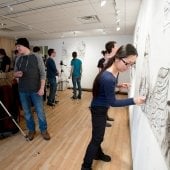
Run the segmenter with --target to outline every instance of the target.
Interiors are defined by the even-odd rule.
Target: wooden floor
[[[36,136],[33,141],[26,141],[24,137],[20,132],[10,137],[0,140],[0,170],[80,170],[81,165],[87,145],[90,139],[91,131],[91,117],[90,112],[88,108],[91,98],[91,92],[83,92],[83,96],[81,100],[73,100],[69,97],[73,94],[71,90],[64,91],[58,91],[58,98],[60,102],[53,109],[45,104],[45,109],[47,117],[48,123],[48,129],[51,136],[52,137],[50,141],[43,140],[41,136],[37,125],[37,131]],[[112,161],[108,163],[100,161],[94,161],[93,166],[93,170],[132,170],[131,150],[130,145],[130,140],[127,108],[111,108],[108,114],[116,120],[112,122],[112,127],[106,128],[106,132],[104,141],[102,145],[104,152],[108,154],[112,157]],[[25,124],[21,123],[22,129],[26,132]],[[120,97],[127,97],[125,96],[117,96]],[[23,118],[20,119],[24,122]]]

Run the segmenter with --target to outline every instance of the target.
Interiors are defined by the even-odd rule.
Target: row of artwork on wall
[[[146,37],[145,44],[145,48],[143,52],[141,67],[142,69],[140,73],[138,71],[138,76],[137,81],[140,83],[136,83],[136,85],[135,89],[137,89],[134,93],[144,96],[146,96],[146,104],[141,107],[141,111],[145,114],[149,122],[151,128],[159,144],[162,154],[163,155],[167,165],[167,167],[170,167],[170,107],[169,103],[170,95],[170,65],[169,67],[165,67],[160,65],[157,76],[156,80],[154,84],[151,76],[150,68],[151,64],[149,63],[151,55],[150,38],[149,32]],[[167,0],[168,5],[165,9],[165,25],[163,25],[163,30],[164,34],[169,28],[170,30],[170,2],[168,1]],[[138,50],[138,36],[139,28],[137,28],[135,39],[134,43]],[[131,71],[131,79],[135,78],[135,69],[134,67]]]

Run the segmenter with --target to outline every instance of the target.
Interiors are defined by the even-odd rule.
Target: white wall
[[[70,68],[70,64],[71,58],[72,60],[71,54],[73,51],[77,51],[79,55],[79,57],[82,61],[83,65],[82,84],[82,88],[86,88],[90,89],[92,88],[92,84],[95,77],[98,72],[97,64],[98,60],[102,57],[101,52],[101,50],[105,50],[105,43],[108,41],[116,41],[118,45],[119,46],[128,43],[132,43],[133,39],[134,38],[131,35],[127,36],[106,36],[94,37],[90,37],[76,38],[78,37],[72,38],[65,38],[61,39],[49,40],[34,41],[30,42],[32,46],[37,46],[35,45],[42,46],[48,46],[49,48],[53,48],[56,50],[57,54],[56,60],[58,68],[60,68],[60,60],[63,60],[67,67],[63,67],[66,77],[68,77]],[[127,74],[120,75],[120,81],[124,80],[129,82],[129,73],[125,73]],[[70,86],[72,86],[71,80],[70,82]]]
[[[170,0],[143,0],[142,2],[141,9],[139,14],[135,32],[134,41],[137,47],[139,55],[140,56],[137,62],[136,68],[133,72],[133,86],[131,90],[131,95],[138,95],[142,94],[147,96],[146,105],[139,107],[130,107],[130,113],[131,135],[133,166],[133,170],[170,170],[170,130],[168,130],[170,127],[170,109],[166,102],[170,99],[170,59],[169,55],[170,33]],[[158,72],[162,69],[163,68],[162,74],[158,76]]]

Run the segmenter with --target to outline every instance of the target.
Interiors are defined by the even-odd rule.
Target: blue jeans
[[[73,87],[73,96],[76,97],[77,97],[77,86],[78,88],[78,96],[81,97],[82,90],[81,89],[81,77],[80,76],[78,77],[74,77],[73,75],[72,79]]]
[[[50,90],[48,98],[48,103],[54,103],[55,101],[55,97],[57,89],[57,85],[56,78],[48,78],[48,82],[50,86]]]
[[[39,127],[40,131],[42,132],[46,130],[47,130],[47,125],[46,118],[43,107],[43,97],[38,95],[38,94],[34,92],[35,93],[23,92],[19,92],[20,98],[20,99],[24,113],[25,118],[26,120],[26,124],[29,131],[35,131],[35,124],[34,119],[31,110],[32,103],[34,105],[35,109],[36,112],[38,117]]]
[[[101,144],[103,140],[105,132],[106,122],[106,120],[108,108],[104,107],[93,107],[92,109],[91,107],[92,123],[92,137],[90,142],[87,148],[86,153],[84,158],[83,167],[88,168],[89,168],[93,165],[92,164],[94,158],[99,156],[103,154],[102,147],[101,149]]]

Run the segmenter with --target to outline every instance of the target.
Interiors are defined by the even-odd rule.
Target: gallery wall
[[[48,46],[48,48],[53,48],[57,51],[56,63],[59,70],[63,69],[65,71],[62,73],[66,80],[68,78],[70,69],[70,62],[72,58],[71,54],[72,54],[73,50],[78,52],[78,56],[82,61],[83,70],[82,79],[82,88],[86,89],[90,89],[92,88],[92,84],[95,77],[98,72],[97,64],[98,60],[102,57],[101,52],[103,50],[105,50],[105,43],[109,41],[116,41],[118,46],[128,43],[132,43],[133,39],[132,35],[126,35],[122,36],[110,36],[90,37],[84,37],[80,38],[76,37],[72,38],[66,38],[50,40],[32,41],[30,42],[32,46]],[[123,81],[128,82],[130,81],[129,73],[124,73],[120,75],[120,77],[119,81]],[[66,66],[62,66],[62,68],[61,69],[60,63],[61,59]],[[69,81],[69,86],[72,87],[72,85],[71,80],[67,80]]]
[[[139,55],[135,69],[131,70],[131,77],[132,85],[131,92],[130,96],[137,96],[139,95],[146,96],[146,104],[140,107],[136,106],[130,108],[131,141],[132,145],[133,170],[170,170],[170,107],[167,103],[170,99],[170,59],[169,55],[170,33],[170,0],[143,0],[139,14],[136,26],[134,38],[134,44],[136,45]]]
[[[12,52],[15,48],[15,41],[11,39],[2,37],[0,37],[0,48],[4,48],[7,54],[11,59],[12,56]]]

